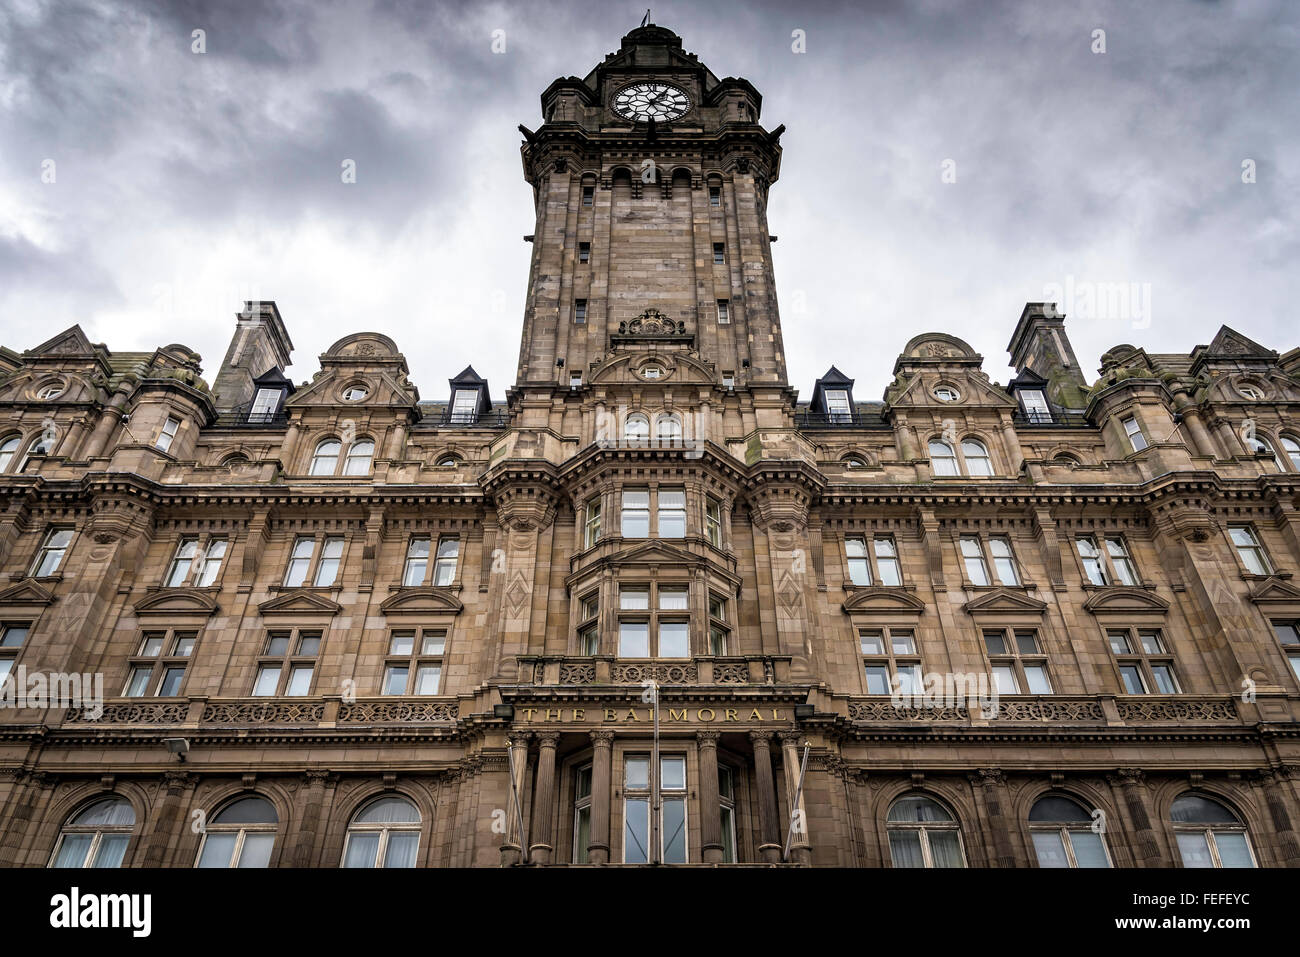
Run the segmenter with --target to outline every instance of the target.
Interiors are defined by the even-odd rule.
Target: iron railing
[[[796,428],[805,429],[868,428],[885,429],[891,428],[877,417],[865,415],[855,409],[847,412],[826,412],[796,411],[795,416]]]
[[[1017,408],[1013,413],[1012,420],[1015,425],[1031,427],[1085,427],[1091,424],[1083,414],[1059,411],[1037,410],[1026,410]]]

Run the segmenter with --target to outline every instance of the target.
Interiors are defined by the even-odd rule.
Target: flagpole
[[[787,861],[793,836],[795,820],[799,810],[806,769],[810,747],[810,743],[806,741],[803,754],[796,793],[791,809],[790,823],[782,859],[783,863]]]
[[[651,768],[652,804],[651,826],[652,864],[660,864],[662,855],[661,840],[660,764],[659,751],[659,690],[657,681],[652,681],[651,685],[653,706],[653,738]]]

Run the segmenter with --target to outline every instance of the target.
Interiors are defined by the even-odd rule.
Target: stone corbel
[[[1047,508],[1033,509],[1032,516],[1033,525],[1039,542],[1040,549],[1053,589],[1060,590],[1065,587],[1063,565],[1060,543],[1057,534],[1057,523]]]
[[[918,508],[916,512],[916,521],[922,535],[922,541],[927,553],[932,581],[936,587],[942,588],[944,584],[943,546],[940,523],[932,509]]]

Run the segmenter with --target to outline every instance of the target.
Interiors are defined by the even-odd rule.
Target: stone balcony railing
[[[211,729],[230,728],[292,727],[325,729],[402,725],[453,725],[459,717],[459,700],[454,697],[397,697],[369,698],[345,701],[339,696],[293,698],[228,698],[118,699],[105,702],[102,715],[97,718],[89,717],[85,708],[68,709],[64,714],[63,727],[170,726]]]
[[[847,716],[854,724],[919,725],[942,725],[954,727],[983,727],[1028,726],[1049,724],[1105,727],[1139,725],[1243,725],[1260,719],[1254,702],[1247,707],[1236,696],[1150,695],[1102,695],[1082,696],[1060,695],[1027,695],[1001,696],[987,714],[978,703],[914,707],[897,704],[887,696],[852,696],[847,703]]]
[[[667,685],[697,685],[720,686],[765,685],[784,683],[790,680],[790,656],[700,657],[688,659],[626,659],[609,656],[574,657],[568,656],[520,656],[518,660],[517,681],[522,684],[571,686],[592,685],[638,685],[649,679]]]

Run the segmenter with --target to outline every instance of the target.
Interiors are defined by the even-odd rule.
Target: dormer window
[[[251,410],[251,416],[261,416],[272,415],[278,410],[283,390],[268,388],[258,388]]]
[[[364,400],[369,394],[368,390],[363,386],[351,386],[344,390],[342,397],[345,401],[354,402],[358,402]]]
[[[1040,390],[1032,389],[1021,389],[1018,394],[1027,422],[1033,424],[1052,423],[1052,415],[1044,393]]]
[[[451,413],[451,421],[455,423],[467,424],[475,422],[477,418],[478,391],[474,390],[463,389],[455,391]]]
[[[829,421],[836,423],[846,423],[851,421],[851,409],[848,390],[826,390],[825,396],[826,405]]]

